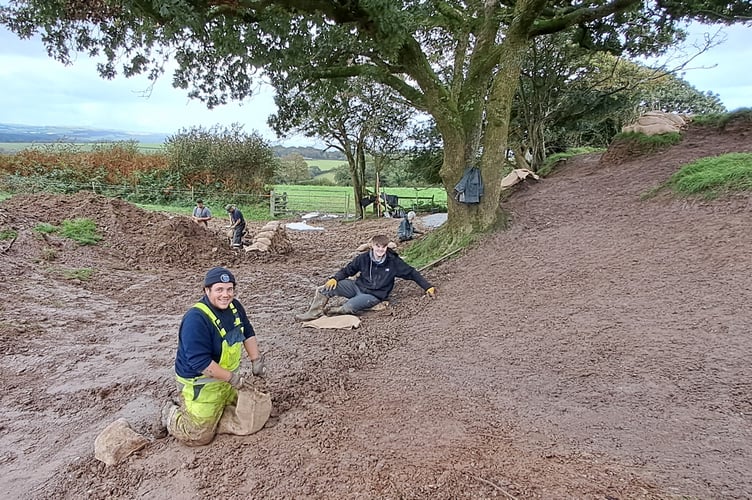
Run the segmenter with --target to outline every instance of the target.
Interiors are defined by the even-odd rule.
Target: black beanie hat
[[[207,272],[204,282],[204,287],[210,287],[214,284],[219,283],[231,283],[236,284],[235,278],[231,272],[227,269],[223,267],[214,267]]]

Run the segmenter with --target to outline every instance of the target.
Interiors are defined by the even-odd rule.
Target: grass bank
[[[697,160],[683,167],[670,178],[666,185],[675,193],[684,196],[698,195],[708,199],[715,198],[727,192],[752,191],[752,153],[729,153],[713,157],[708,157]]]

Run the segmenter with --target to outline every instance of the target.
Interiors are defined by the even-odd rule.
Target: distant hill
[[[0,123],[0,143],[48,143],[61,142],[78,144],[79,143],[94,143],[124,141],[135,141],[140,143],[155,144],[162,144],[170,134],[162,133],[144,133],[74,127],[50,126],[36,126]],[[340,151],[323,151],[314,147],[273,145],[272,148],[278,157],[283,157],[294,154],[301,154],[305,159],[324,160],[345,160],[345,156]]]
[[[112,130],[91,129],[80,127],[35,126],[12,124],[0,124],[0,142],[41,142],[45,143],[54,142],[87,143],[122,141],[135,141],[143,143],[163,143],[168,134],[128,132]]]

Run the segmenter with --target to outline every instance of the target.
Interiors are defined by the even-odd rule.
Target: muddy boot
[[[324,307],[330,298],[324,295],[318,290],[316,290],[313,300],[310,306],[308,311],[302,314],[295,315],[295,319],[299,321],[307,321],[315,319],[319,317],[323,314]]]
[[[156,439],[162,439],[168,435],[168,428],[175,412],[177,411],[178,407],[173,401],[166,401],[162,406],[157,420],[152,427],[152,433]]]
[[[328,308],[327,307],[326,314],[327,316],[340,315],[347,314],[351,314],[351,311],[347,310],[344,306],[336,306]]]

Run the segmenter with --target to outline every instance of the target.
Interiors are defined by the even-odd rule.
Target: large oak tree
[[[158,77],[164,61],[173,60],[180,66],[173,76],[175,85],[189,90],[189,95],[205,100],[209,106],[251,95],[263,73],[281,93],[327,78],[365,77],[395,89],[411,106],[432,116],[441,135],[444,151],[441,178],[450,192],[468,165],[480,166],[486,191],[479,205],[466,205],[450,201],[448,232],[458,235],[491,228],[499,218],[500,177],[506,149],[511,108],[524,58],[535,36],[568,31],[579,46],[629,55],[657,53],[676,40],[678,23],[685,20],[731,23],[752,19],[752,5],[749,1],[605,0],[556,1],[538,0],[145,0],[14,0],[0,11],[0,22],[23,37],[39,32],[52,56],[67,62],[75,51],[102,57],[101,74],[110,78],[119,70],[128,75],[145,72]]]

